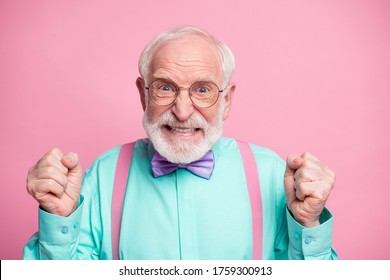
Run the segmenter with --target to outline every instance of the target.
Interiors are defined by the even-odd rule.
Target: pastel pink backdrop
[[[138,56],[147,42],[160,31],[181,24],[193,24],[204,28],[229,44],[235,53],[238,65],[234,78],[237,88],[232,112],[225,125],[225,136],[236,137],[271,148],[284,158],[290,153],[312,152],[337,172],[337,182],[328,204],[335,217],[334,242],[341,259],[390,259],[390,228],[388,175],[390,150],[389,113],[390,95],[390,1],[238,1],[234,0],[162,1],[5,1],[0,2],[0,141],[0,181],[0,259],[21,259],[24,244],[37,228],[37,204],[25,191],[25,181],[28,170],[44,153],[53,147],[60,147],[64,152],[75,151],[81,156],[83,168],[87,167],[100,153],[113,146],[145,136],[141,123],[142,112],[135,84]]]

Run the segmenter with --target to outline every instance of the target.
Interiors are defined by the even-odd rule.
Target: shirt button
[[[300,240],[301,239],[301,235],[297,232],[295,232],[294,235],[294,237],[296,240]]]
[[[305,243],[306,244],[310,244],[311,243],[313,239],[309,237],[307,239],[306,237],[304,241]]]
[[[68,227],[64,226],[63,228],[62,226],[61,233],[66,234],[68,233]]]
[[[73,224],[73,228],[76,229],[78,226],[78,222],[76,222]]]

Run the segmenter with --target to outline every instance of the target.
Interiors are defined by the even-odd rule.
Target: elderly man
[[[24,259],[259,259],[336,259],[337,255],[331,246],[333,217],[324,206],[334,184],[335,174],[311,154],[305,153],[301,156],[289,155],[286,163],[271,151],[265,148],[222,137],[223,121],[228,117],[235,88],[231,79],[235,66],[234,56],[227,46],[201,29],[189,25],[172,29],[160,34],[147,45],[139,60],[140,76],[136,82],[144,112],[143,124],[148,137],[127,145],[116,147],[104,153],[82,174],[78,156],[74,153],[63,155],[59,149],[50,150],[30,169],[27,180],[27,190],[39,203],[39,232],[33,235],[24,248]],[[122,192],[116,193],[118,177],[122,177]]]

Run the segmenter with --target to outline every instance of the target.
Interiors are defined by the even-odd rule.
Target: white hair
[[[230,82],[236,65],[235,60],[234,54],[227,45],[223,42],[217,39],[205,30],[194,26],[186,25],[173,28],[159,34],[153,39],[149,43],[144,49],[140,56],[138,64],[139,72],[144,79],[148,76],[149,68],[151,60],[153,57],[155,52],[165,43],[172,40],[176,40],[181,38],[187,35],[197,35],[202,37],[209,41],[215,45],[220,55],[221,64],[223,73],[224,81],[223,81],[225,86]]]

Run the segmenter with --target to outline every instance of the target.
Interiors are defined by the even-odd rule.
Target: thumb
[[[303,158],[300,157],[296,155],[290,155],[287,157],[286,164],[286,168],[284,176],[284,183],[285,193],[288,201],[290,201],[289,203],[294,200],[296,196],[295,192],[294,181],[294,175],[296,170],[300,168],[303,164]]]
[[[286,192],[286,194],[290,193],[294,193],[294,175],[296,170],[300,168],[303,164],[303,158],[293,154],[288,156],[286,162],[286,168],[284,176],[284,184]]]
[[[294,175],[296,170],[300,168],[303,164],[304,163],[304,159],[301,157],[294,154],[288,156],[286,162],[286,169],[285,176],[289,176]]]
[[[69,153],[63,157],[62,157],[61,161],[64,166],[70,170],[68,171],[77,171],[81,170],[80,161],[79,156],[75,153],[71,152]]]

